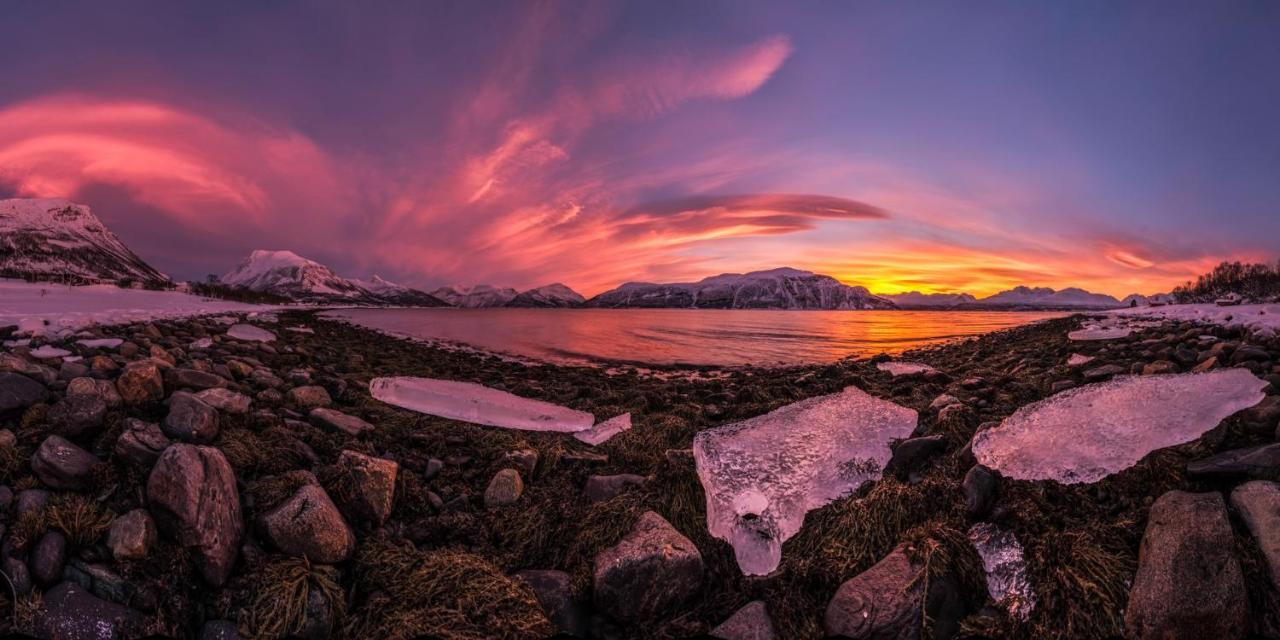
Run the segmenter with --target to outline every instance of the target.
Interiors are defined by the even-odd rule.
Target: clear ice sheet
[[[1116,377],[1110,381],[1078,387],[1022,407],[996,427],[978,433],[972,449],[979,462],[1011,478],[1023,480],[1053,480],[1068,484],[1093,482],[1133,466],[1151,451],[1195,440],[1232,414],[1261,402],[1266,382],[1245,369],[1233,368],[1200,373]]]
[[[807,512],[851,493],[864,483],[878,479],[891,456],[890,441],[910,436],[917,424],[917,411],[874,397],[853,386],[840,393],[807,399],[750,419],[702,431],[695,436],[693,449],[697,471],[706,496],[709,532],[733,545],[739,567],[747,576],[771,573],[780,564],[782,543],[800,530]]]
[[[1029,579],[1022,547],[1013,533],[1001,530],[991,523],[977,523],[970,528],[968,536],[983,562],[989,595],[996,603],[1007,611],[1012,618],[1024,621],[1028,620],[1036,605],[1036,596]]]
[[[894,361],[886,361],[877,364],[877,369],[890,374],[895,377],[903,375],[910,375],[931,372],[936,369],[928,365],[921,363]]]
[[[592,446],[598,446],[618,434],[631,429],[632,425],[630,413],[624,413],[599,423],[587,430],[575,432],[573,437]]]
[[[522,397],[474,383],[415,377],[385,377],[372,380],[369,386],[371,394],[375,399],[400,407],[436,416],[483,425],[534,431],[579,432],[592,428],[595,422],[594,415],[551,403]]]

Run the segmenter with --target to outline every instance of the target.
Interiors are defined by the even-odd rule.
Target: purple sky
[[[1280,126],[1280,4],[1272,2],[1033,3],[473,2],[51,2],[9,3],[0,11],[0,194],[67,197],[88,204],[143,257],[178,278],[225,272],[253,248],[291,249],[354,277],[378,274],[416,286],[485,282],[522,287],[561,281],[589,295],[626,280],[677,280],[784,265],[816,270],[887,293],[906,290],[991,292],[1016,284],[1083,287],[1112,294],[1166,290],[1225,258],[1274,259],[1280,251]]]

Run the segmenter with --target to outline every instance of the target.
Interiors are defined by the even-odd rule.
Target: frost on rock
[[[989,596],[1014,619],[1024,621],[1028,620],[1036,605],[1035,593],[1030,583],[1022,547],[1012,532],[1003,531],[989,523],[977,523],[970,528],[968,536],[983,562]]]
[[[921,363],[904,362],[894,361],[881,362],[877,364],[877,368],[881,371],[889,373],[893,377],[926,373],[935,371],[934,367]]]
[[[248,341],[268,342],[276,340],[276,335],[270,331],[247,324],[235,324],[228,328],[226,334],[231,338]]]
[[[872,396],[853,386],[840,393],[807,399],[760,416],[700,432],[694,439],[693,450],[698,474],[706,495],[708,526],[710,533],[732,544],[739,567],[747,575],[767,575],[780,564],[782,543],[800,530],[807,512],[850,493],[866,482],[876,480],[891,457],[890,441],[908,437],[917,426],[917,412]]]
[[[1093,482],[1133,466],[1151,451],[1192,441],[1212,429],[1228,416],[1261,402],[1266,383],[1246,369],[1234,368],[1201,373],[1117,377],[1109,381],[1071,389],[1019,409],[996,427],[978,433],[972,449],[979,462],[1012,478],[1023,480],[1053,480],[1068,484]]]
[[[619,433],[629,430],[632,426],[630,413],[625,413],[604,421],[586,430],[574,433],[574,438],[593,446],[601,444]]]
[[[427,414],[476,424],[534,431],[577,432],[591,429],[595,422],[594,415],[551,403],[522,397],[474,383],[447,380],[411,377],[390,377],[373,379],[369,385],[371,394],[374,398],[386,403]]]

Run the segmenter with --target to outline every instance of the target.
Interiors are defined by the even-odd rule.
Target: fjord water
[[[327,314],[394,335],[470,345],[479,349],[559,363],[608,362],[734,366],[747,365],[770,366],[831,362],[847,356],[865,356],[883,352],[892,354],[916,347],[1063,315],[1059,312],[940,311],[803,311],[654,309],[525,309],[521,308],[449,309],[343,309]]]

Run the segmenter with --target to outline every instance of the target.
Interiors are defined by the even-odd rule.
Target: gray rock
[[[1243,574],[1236,555],[1233,533],[1221,494],[1173,491],[1163,494],[1152,506],[1139,552],[1139,562],[1125,613],[1126,636],[1133,638],[1189,639],[1194,638],[1243,638],[1248,630],[1248,601]]]
[[[196,444],[212,444],[220,432],[219,414],[216,409],[189,392],[179,391],[172,394],[169,401],[169,410],[161,426],[164,433],[175,440]]]
[[[1263,445],[1228,451],[1203,459],[1187,463],[1187,472],[1193,476],[1212,477],[1273,477],[1280,468],[1280,443]]]
[[[218,410],[234,415],[243,415],[248,413],[251,406],[252,400],[248,395],[223,388],[212,388],[196,393],[195,397]]]
[[[522,471],[525,477],[532,478],[537,466],[539,456],[537,451],[532,449],[520,449],[522,450],[511,451],[505,454],[504,459],[516,465],[519,470]]]
[[[936,578],[924,581],[925,566],[909,557],[907,546],[901,545],[884,558],[862,573],[842,583],[826,609],[824,623],[827,635],[859,639],[896,640],[920,637],[922,630],[922,611],[932,619],[935,637],[947,638],[954,634],[964,613],[959,604],[959,596],[951,580]],[[924,589],[927,581],[929,592]]]
[[[164,374],[165,384],[172,389],[181,389],[186,388],[202,390],[225,387],[227,383],[225,379],[213,373],[194,369],[180,368],[175,368],[168,369]]]
[[[145,616],[127,607],[100,599],[75,583],[63,582],[46,592],[43,597],[44,605],[34,621],[34,628],[36,636],[49,640],[114,640],[143,636],[145,627]]]
[[[1268,481],[1251,481],[1237,487],[1230,493],[1230,502],[1245,523],[1255,539],[1267,562],[1272,583],[1280,587],[1280,484]]]
[[[998,488],[998,480],[996,475],[988,469],[980,465],[973,465],[966,474],[961,485],[965,495],[966,511],[970,518],[980,519],[986,516],[994,505]]]
[[[90,368],[81,362],[63,360],[60,366],[57,375],[58,379],[69,382],[75,378],[86,375]]]
[[[554,570],[525,570],[514,573],[513,577],[524,582],[530,586],[548,619],[556,626],[559,631],[576,637],[585,636],[585,616],[573,599],[571,579],[566,572]]]
[[[77,394],[69,394],[49,408],[47,418],[53,428],[53,432],[66,438],[73,439],[92,434],[101,428],[106,415],[107,407],[105,400],[97,395]]]
[[[85,377],[74,378],[69,384],[66,391],[67,396],[82,394],[98,396],[102,399],[108,408],[117,408],[123,405],[123,400],[111,380],[107,380]]]
[[[1085,379],[1089,381],[1100,381],[1125,372],[1125,368],[1112,364],[1102,366],[1087,370],[1083,374]]]
[[[763,601],[754,601],[745,605],[737,611],[724,622],[711,631],[710,636],[723,640],[774,640],[777,636],[766,606]]]
[[[37,584],[44,586],[51,586],[59,581],[68,558],[67,541],[64,535],[57,531],[49,531],[44,534],[32,549],[28,562],[31,575]]]
[[[126,404],[135,406],[158,402],[164,398],[164,386],[159,367],[152,361],[138,361],[128,364],[116,380],[116,386],[119,393]]]
[[[289,390],[286,396],[290,402],[303,408],[308,409],[319,407],[327,407],[331,405],[332,401],[326,389],[317,385],[308,385],[294,388]]]
[[[946,449],[947,441],[946,435],[934,435],[907,439],[900,442],[894,447],[891,458],[886,467],[886,473],[890,472],[903,473],[919,469],[931,458],[942,453]],[[963,405],[953,405],[946,410],[955,407],[963,407]]]
[[[175,443],[165,450],[150,473],[147,485],[148,504],[160,528],[170,533],[184,546],[197,549],[202,559],[202,575],[212,585],[221,586],[229,576],[235,562],[244,533],[244,527],[234,473],[222,453],[217,448]]]
[[[354,451],[344,450],[339,457],[337,466],[350,479],[350,496],[343,501],[343,505],[349,513],[357,519],[379,526],[386,522],[392,512],[396,481],[399,467],[396,462],[359,453]]]
[[[154,464],[161,454],[171,443],[157,424],[143,421],[136,418],[128,418],[125,422],[124,429],[117,441],[114,448],[116,456],[138,467],[149,468]]]
[[[140,560],[146,557],[156,542],[157,532],[153,519],[145,509],[135,509],[114,519],[108,531],[107,545],[116,561],[133,560]]]
[[[23,410],[41,401],[44,397],[46,390],[43,384],[33,379],[17,373],[0,373],[0,415]]]
[[[307,558],[314,562],[330,564],[344,561],[349,557],[355,547],[355,537],[349,526],[323,488],[314,484],[306,484],[297,490],[293,496],[263,516],[263,525],[268,536],[277,547],[286,554]]]
[[[490,508],[513,504],[519,499],[523,491],[523,482],[518,472],[513,469],[503,469],[495,474],[486,488],[484,495],[485,506]]]
[[[1251,345],[1242,345],[1235,350],[1231,356],[1230,360],[1230,364],[1237,365],[1247,362],[1264,362],[1270,360],[1270,355],[1267,350]]]
[[[100,461],[95,456],[58,435],[50,435],[41,444],[31,459],[31,468],[38,479],[45,485],[55,489],[68,490],[79,490],[87,488],[91,484],[93,469]]]
[[[600,552],[594,560],[594,602],[600,610],[621,621],[635,623],[653,619],[680,606],[699,591],[703,579],[704,567],[702,558],[696,546],[655,512],[649,511],[643,514],[630,533],[618,544]]]
[[[331,409],[318,407],[311,410],[308,414],[309,422],[317,427],[334,431],[338,431],[356,437],[362,433],[375,429],[373,425],[359,418]]]
[[[618,474],[616,475],[593,475],[588,477],[584,490],[584,495],[589,502],[599,502],[609,500],[631,488],[642,486],[647,479],[643,476],[632,474]]]

